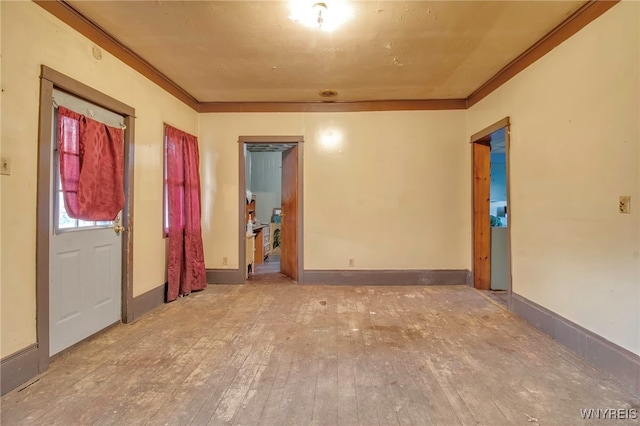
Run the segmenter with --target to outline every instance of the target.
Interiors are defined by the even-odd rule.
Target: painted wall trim
[[[532,64],[596,19],[620,1],[621,0],[590,0],[570,16],[503,68],[495,75],[477,89],[467,98],[466,107],[469,108],[487,96]]]
[[[470,138],[470,143],[479,142],[485,137],[489,136],[496,131],[510,125],[510,117],[508,116],[495,123],[473,134]],[[490,143],[490,137],[489,140]]]
[[[241,282],[239,282],[239,278],[243,272],[242,270],[238,269],[206,269],[206,278],[208,284],[244,284],[244,280]]]
[[[34,2],[93,42],[100,46],[132,68],[193,109],[198,112],[198,101],[185,90],[166,76],[140,56],[128,48],[115,38],[68,3],[62,0],[34,0]]]
[[[468,285],[470,270],[464,270],[305,270],[304,275],[305,279],[304,284],[350,285]]]
[[[16,353],[11,355],[0,361],[0,393],[3,395],[25,383],[39,374],[39,352],[36,344],[33,344]]]
[[[545,55],[619,2],[621,0],[592,0],[588,2],[503,68],[495,75],[479,87],[465,99],[432,99],[332,102],[201,102],[136,53],[131,50],[64,0],[32,0],[37,4],[96,44],[108,51],[126,64],[199,113],[258,112],[346,112],[369,111],[422,110],[452,110],[469,108],[487,96],[530,65]]]
[[[304,143],[304,135],[266,135],[264,136],[239,136],[238,143],[300,143]]]
[[[629,351],[617,345],[550,310],[513,292],[511,298],[511,310],[530,324],[544,333],[549,335],[570,350],[596,367],[612,376],[621,384],[629,387],[637,393],[640,393],[640,356]]]
[[[166,284],[157,287],[133,298],[132,308],[133,312],[133,321],[136,321],[144,315],[149,312],[165,303],[166,295]]]
[[[305,102],[202,102],[199,106],[199,113],[257,112],[355,112],[378,111],[435,110],[466,110],[466,99],[419,99],[417,100],[396,100],[337,102],[319,102],[315,101]]]
[[[116,111],[122,115],[135,117],[135,109],[120,101],[78,81],[59,72],[45,65],[41,65],[41,78],[50,81],[57,87],[62,88],[66,91],[74,95],[92,100],[92,102],[112,111]]]
[[[125,265],[122,270],[122,279],[125,284],[125,288],[121,295],[122,299],[121,306],[122,308],[121,315],[123,323],[129,323],[133,317],[133,289],[134,243],[133,233],[134,229],[134,193],[135,147],[135,110],[133,113],[124,117],[125,128],[124,143],[125,148],[124,159],[124,172],[125,192],[127,196],[127,201],[122,212],[122,223],[125,228],[122,233],[123,245],[122,261]]]
[[[49,244],[50,233],[51,173],[52,164],[50,149],[53,127],[52,99],[54,86],[50,80],[41,77],[40,84],[40,97],[38,131],[38,157],[37,194],[36,261],[36,334],[37,350],[39,354],[39,372],[45,371],[49,364],[49,305],[50,301],[49,286],[50,259]]]

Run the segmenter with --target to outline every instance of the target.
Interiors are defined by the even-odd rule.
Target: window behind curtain
[[[168,143],[166,125],[164,131],[164,136],[163,175],[164,179],[163,190],[163,233],[164,237],[168,236],[169,225],[168,206],[168,180],[167,157],[167,141]]]
[[[53,117],[54,129],[53,133],[54,141],[54,190],[57,194],[54,198],[54,212],[53,225],[55,234],[69,231],[95,228],[112,227],[115,222],[104,220],[84,220],[71,217],[65,205],[65,198],[60,167],[59,136],[59,107],[62,106],[86,114],[90,117],[108,126],[120,128],[124,127],[124,120],[123,116],[67,93],[54,88],[53,93],[54,102]],[[73,133],[66,143],[66,151],[80,154],[79,123],[75,120],[65,120],[66,124]],[[76,191],[78,182],[74,182]],[[73,165],[67,162],[66,167]]]
[[[179,196],[176,201],[178,204],[174,211],[180,212],[176,225],[183,230],[185,221],[183,214],[184,210],[185,194],[184,161],[184,147],[177,140],[169,138],[167,134],[167,128],[165,125],[164,144],[164,192],[163,215],[163,226],[164,236],[167,237],[169,233],[169,227],[170,223],[169,216],[169,187],[174,186],[178,188]],[[169,179],[169,169],[173,170],[171,182]]]

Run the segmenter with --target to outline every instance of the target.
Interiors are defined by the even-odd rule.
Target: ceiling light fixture
[[[326,13],[327,7],[326,3],[320,2],[319,3],[315,3],[312,7],[313,11],[317,14],[317,18],[318,28],[321,29],[323,21],[324,21],[323,14],[324,11],[326,16]]]
[[[292,0],[290,4],[291,9],[291,13],[289,17],[292,21],[298,22],[305,26],[312,28],[317,28],[326,32],[331,32],[344,23],[353,18],[351,9],[346,3],[340,0],[327,0],[320,2],[313,0]]]

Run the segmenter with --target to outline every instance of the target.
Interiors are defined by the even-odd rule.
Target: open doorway
[[[508,307],[511,293],[510,248],[508,159],[509,155],[509,120],[506,118],[497,123],[472,136],[473,168],[473,253],[474,264],[473,277],[474,287],[481,290],[487,290],[490,297]]]
[[[241,171],[241,216],[242,232],[240,236],[241,272],[241,282],[256,284],[262,283],[281,284],[301,282],[302,270],[302,137],[241,137],[240,167]]]

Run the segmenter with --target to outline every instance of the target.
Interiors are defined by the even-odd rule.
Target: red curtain
[[[111,127],[63,107],[58,108],[58,144],[61,181],[66,210],[69,216],[78,219],[94,221],[113,221],[125,205],[124,186],[123,143],[123,129]]]
[[[180,295],[187,295],[192,291],[201,290],[206,287],[206,280],[202,239],[201,232],[201,215],[198,142],[196,137],[165,124],[165,153],[167,173],[168,219],[169,252],[168,261],[168,280],[167,301],[173,301]]]

